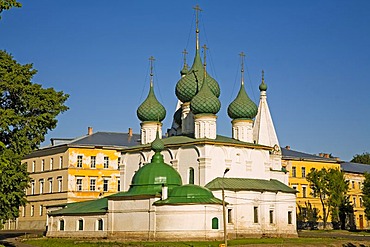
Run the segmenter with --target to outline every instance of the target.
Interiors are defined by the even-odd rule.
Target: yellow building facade
[[[306,178],[307,174],[314,168],[320,171],[322,168],[329,169],[340,169],[340,162],[336,159],[330,158],[326,155],[318,156],[291,150],[290,147],[282,148],[283,159],[282,157],[282,165],[286,168],[289,173],[289,186],[298,191],[297,196],[297,219],[303,221],[312,221],[316,214],[318,218],[318,222],[322,222],[323,215],[321,202],[319,198],[313,196],[309,183]],[[332,221],[329,217],[328,222]]]
[[[9,229],[46,229],[47,209],[51,207],[68,203],[90,200],[109,195],[120,191],[120,175],[119,168],[121,156],[121,150],[126,147],[138,144],[138,135],[132,134],[131,130],[127,133],[121,133],[101,132],[93,133],[90,128],[88,135],[78,138],[70,140],[66,139],[52,139],[52,145],[38,150],[25,157],[22,162],[27,164],[27,169],[30,174],[31,181],[30,186],[27,190],[27,205],[21,208],[19,219],[4,226]]]
[[[364,176],[364,172],[370,173],[370,165],[361,164],[348,162],[341,163],[341,168],[344,173],[346,179],[349,183],[349,190],[348,192],[349,200],[352,204],[354,209],[354,215],[356,227],[358,230],[362,230],[370,228],[370,221],[367,220],[365,214],[365,209],[363,204],[362,193],[362,188],[365,177]]]

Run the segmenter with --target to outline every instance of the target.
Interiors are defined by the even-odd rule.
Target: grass
[[[197,247],[218,247],[221,241],[200,241],[178,242],[123,242],[84,240],[70,239],[48,238],[41,238],[37,239],[29,239],[23,242],[31,245],[45,247],[73,247],[77,246],[86,247],[157,247],[184,247],[188,246]],[[328,238],[290,238],[286,239],[280,238],[264,238],[256,239],[253,238],[249,239],[228,240],[228,246],[238,246],[247,245],[254,246],[258,245],[263,246],[304,246],[308,243],[311,245],[322,246],[326,246],[329,242],[331,247],[333,244],[338,244],[339,247],[348,242],[348,240]]]

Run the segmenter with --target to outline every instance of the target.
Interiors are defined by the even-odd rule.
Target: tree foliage
[[[4,10],[8,10],[13,7],[22,7],[22,4],[21,3],[16,1],[17,0],[0,0],[0,20],[1,18],[1,14]]]
[[[322,207],[324,228],[326,228],[327,221],[330,213],[332,217],[332,222],[339,222],[339,211],[340,205],[344,202],[346,194],[348,190],[348,183],[345,179],[343,173],[337,169],[328,169],[323,168],[319,170],[312,168],[310,172],[306,178],[309,183],[314,197],[319,197]]]
[[[0,148],[0,220],[12,219],[18,215],[18,208],[25,204],[25,189],[27,188],[29,180],[25,165],[21,165],[21,160],[23,156],[38,148],[48,131],[54,129],[57,123],[56,116],[68,109],[64,104],[68,97],[68,95],[62,92],[58,92],[51,88],[44,89],[38,84],[31,82],[32,78],[37,72],[31,64],[22,65],[15,61],[12,56],[5,52],[0,50]]]
[[[365,152],[362,154],[357,154],[352,158],[351,162],[365,164],[369,164],[370,166],[370,154],[369,152]]]
[[[365,215],[368,220],[370,220],[370,173],[365,173],[364,175],[365,179],[364,179],[362,191],[363,195],[363,204],[365,208]]]

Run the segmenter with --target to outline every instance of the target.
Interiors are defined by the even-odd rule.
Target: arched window
[[[103,219],[99,219],[97,222],[97,229],[98,231],[102,231],[103,229]]]
[[[212,218],[212,229],[219,229],[219,221],[217,217],[213,217],[215,218]]]
[[[194,184],[194,168],[190,167],[189,170],[189,184]]]
[[[59,229],[60,231],[64,231],[65,229],[65,223],[64,219],[60,219],[59,224]]]
[[[84,224],[83,219],[79,219],[78,222],[78,229],[79,231],[83,231],[84,228]]]

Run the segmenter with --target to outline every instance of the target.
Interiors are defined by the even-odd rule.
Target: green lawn
[[[175,242],[119,242],[86,240],[86,241],[81,240],[46,238],[42,238],[38,239],[29,239],[24,242],[31,245],[46,247],[74,247],[78,246],[85,247],[124,247],[128,246],[133,247],[184,247],[188,246],[199,247],[218,247],[221,242],[219,241]],[[348,240],[327,238],[291,238],[287,239],[277,238],[263,238],[261,239],[248,239],[230,240],[228,246],[234,246],[249,245],[253,246],[258,245],[265,246],[263,245],[272,246],[303,246],[309,243],[310,245],[325,246],[329,243],[333,246],[332,244],[338,244],[338,246],[342,246],[349,241]]]

